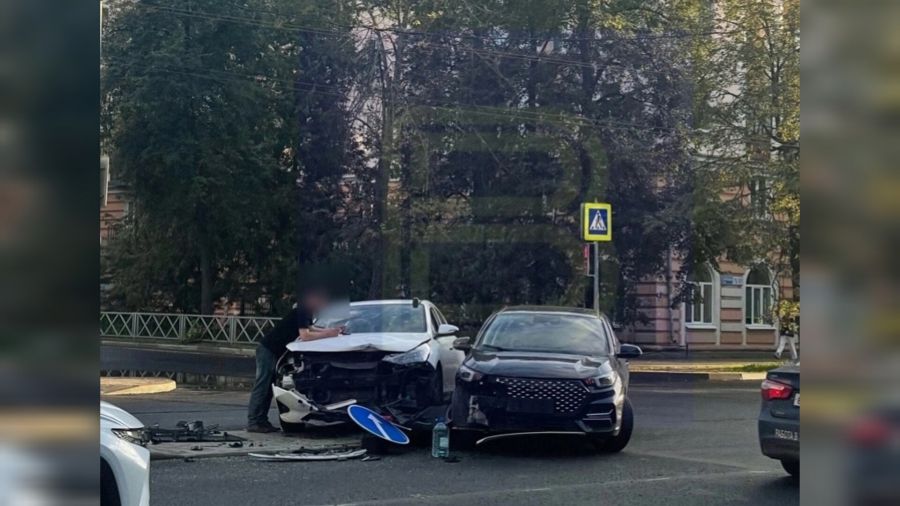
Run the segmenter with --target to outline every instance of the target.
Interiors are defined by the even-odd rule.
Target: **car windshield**
[[[477,346],[484,349],[544,352],[586,355],[604,355],[609,352],[603,328],[599,319],[588,316],[542,313],[507,313],[498,315],[485,330]]]
[[[316,325],[322,327],[332,327],[346,324],[350,333],[390,332],[403,333],[417,333],[427,331],[424,306],[414,307],[410,304],[370,304],[361,305],[334,307],[322,312],[316,321]]]

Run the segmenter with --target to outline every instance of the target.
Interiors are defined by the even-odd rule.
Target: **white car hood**
[[[293,341],[286,346],[289,351],[302,352],[344,352],[373,350],[389,352],[404,352],[412,349],[421,344],[430,340],[430,334],[424,333],[363,333],[344,335],[332,338],[327,338],[311,341]]]
[[[121,408],[107,402],[101,400],[100,405],[100,416],[101,426],[110,428],[125,429],[138,429],[144,427],[144,424],[134,416]]]

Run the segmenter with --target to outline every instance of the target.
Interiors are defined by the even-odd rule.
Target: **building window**
[[[771,277],[767,269],[763,266],[755,266],[748,274],[745,286],[745,325],[771,326],[773,322],[772,313],[774,306],[774,302],[772,283]]]
[[[756,177],[751,180],[749,185],[750,195],[750,205],[753,215],[758,218],[767,218],[769,215],[769,197],[770,191],[767,179],[764,177]]]
[[[706,266],[701,266],[689,275],[687,279],[688,298],[685,307],[685,321],[688,324],[699,325],[710,325],[714,324],[713,317],[714,285],[712,273],[710,268]]]

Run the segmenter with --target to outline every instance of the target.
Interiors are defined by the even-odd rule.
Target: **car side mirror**
[[[619,352],[617,354],[617,358],[639,358],[642,354],[642,350],[639,346],[630,344],[621,344]]]
[[[437,333],[440,336],[447,336],[452,335],[458,332],[460,330],[457,326],[445,323],[440,325],[439,326]]]
[[[472,346],[471,343],[471,339],[468,337],[460,337],[453,341],[452,348],[458,350],[466,352],[470,351]]]

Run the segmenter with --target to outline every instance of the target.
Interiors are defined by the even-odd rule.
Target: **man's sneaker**
[[[267,422],[266,423],[256,424],[251,424],[246,428],[247,432],[256,433],[268,433],[277,432],[280,430]]]

